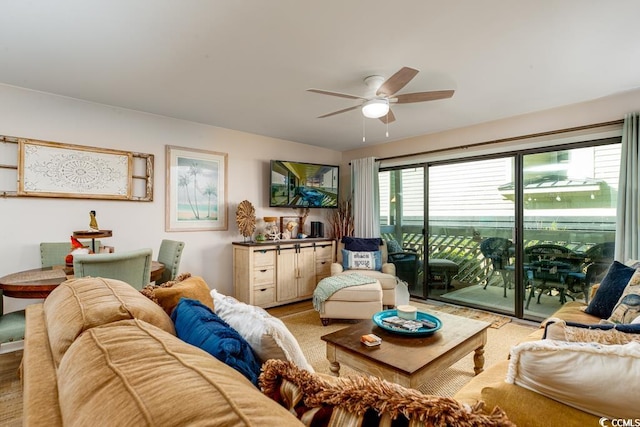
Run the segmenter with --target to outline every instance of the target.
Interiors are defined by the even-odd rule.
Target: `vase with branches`
[[[334,238],[338,240],[345,236],[353,236],[354,230],[354,223],[351,199],[339,202],[337,209],[331,211],[329,215],[329,221]]]

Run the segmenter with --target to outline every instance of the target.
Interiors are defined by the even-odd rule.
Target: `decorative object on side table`
[[[89,230],[92,231],[99,231],[99,228],[96,217],[96,212],[95,210],[91,210],[90,213],[90,217]]]
[[[265,234],[267,239],[273,241],[280,240],[280,229],[277,223],[277,217],[264,217],[265,225]]]
[[[247,200],[243,200],[238,206],[236,213],[236,222],[239,230],[246,242],[248,237],[250,239],[254,232],[256,228],[256,224],[255,207]]]

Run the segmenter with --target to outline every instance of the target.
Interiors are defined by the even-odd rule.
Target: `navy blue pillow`
[[[348,237],[346,236],[342,238],[342,242],[345,246],[345,249],[350,251],[357,252],[367,252],[380,250],[380,247],[382,243],[382,238],[362,238]]]
[[[177,336],[182,340],[203,350],[241,373],[257,387],[261,367],[252,349],[242,336],[203,304],[193,299],[182,298],[170,316],[174,322]]]
[[[635,271],[635,269],[627,266],[615,260],[609,268],[598,289],[594,297],[585,310],[585,312],[603,319],[609,318],[613,309],[620,298],[625,288]]]

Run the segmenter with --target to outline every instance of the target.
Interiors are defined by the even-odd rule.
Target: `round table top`
[[[53,267],[44,267],[13,273],[0,278],[0,289],[2,289],[5,296],[17,298],[44,298],[59,285],[68,279],[74,278],[73,273],[73,268],[62,266],[55,266]],[[151,282],[158,280],[165,268],[164,264],[157,261],[152,261],[151,270]]]

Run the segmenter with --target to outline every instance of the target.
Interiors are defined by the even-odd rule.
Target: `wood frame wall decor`
[[[17,165],[0,164],[0,170],[16,175],[17,191],[9,189],[11,178],[4,178],[0,184],[7,187],[8,192],[0,190],[0,196],[99,199],[137,201],[153,201],[153,178],[154,158],[153,154],[147,154],[46,141],[15,137],[0,136],[0,142],[14,144],[17,149]],[[15,155],[13,150],[3,150],[2,153],[11,152],[3,156],[3,160]]]
[[[228,230],[227,179],[227,166],[228,154],[226,153],[166,145],[166,187],[165,231],[185,231]]]

